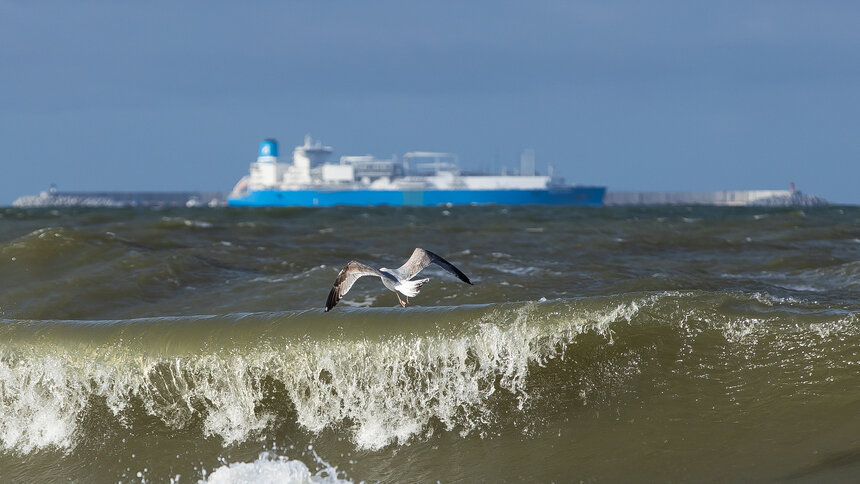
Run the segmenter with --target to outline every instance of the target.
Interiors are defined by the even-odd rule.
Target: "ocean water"
[[[712,207],[604,208],[456,206],[427,208],[240,209],[0,209],[0,482],[497,482],[646,481],[847,482],[860,480],[860,207],[787,208],[716,208]],[[375,279],[363,278],[329,314],[322,310],[338,270],[352,258],[377,266],[398,267],[418,245],[446,257],[476,283],[470,287],[433,265],[420,274],[431,279],[406,309]]]

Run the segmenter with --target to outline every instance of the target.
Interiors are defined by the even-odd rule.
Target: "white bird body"
[[[378,269],[386,276],[391,276],[389,277],[382,277],[381,279],[386,288],[394,292],[398,292],[407,297],[415,297],[420,291],[421,286],[429,280],[429,278],[419,279],[421,280],[398,279],[396,274],[388,269],[384,268]]]
[[[348,263],[339,273],[328,296],[325,311],[331,310],[337,303],[350,289],[358,278],[365,276],[372,276],[379,277],[385,287],[396,294],[401,305],[405,307],[408,303],[408,298],[417,296],[421,288],[430,278],[411,280],[415,275],[431,263],[435,263],[468,284],[472,284],[467,276],[445,259],[433,253],[417,247],[407,262],[397,269],[381,268],[377,269],[353,260]],[[406,303],[401,299],[398,293],[403,294],[407,299]]]

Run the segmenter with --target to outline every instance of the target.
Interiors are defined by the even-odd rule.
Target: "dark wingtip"
[[[450,267],[454,267],[455,273],[458,279],[459,279],[467,284],[472,284],[472,281],[469,280],[469,276],[465,275],[461,270],[456,268],[452,263]]]
[[[329,294],[327,298],[326,305],[324,312],[330,311],[338,302],[337,297],[337,290],[333,287]]]
[[[459,279],[467,284],[474,285],[465,274],[459,269],[450,262],[444,258],[432,252],[425,249],[421,249],[429,255],[431,259],[436,259],[436,263],[443,266],[455,275]]]

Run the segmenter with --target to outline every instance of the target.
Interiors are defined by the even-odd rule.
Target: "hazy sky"
[[[285,155],[309,133],[334,147],[335,154],[374,154],[385,157],[413,150],[456,151],[464,168],[515,167],[523,148],[534,148],[539,171],[551,163],[569,182],[606,185],[611,190],[694,190],[787,188],[791,180],[801,189],[837,202],[860,203],[860,2],[806,1],[741,2],[641,1],[622,2],[522,1],[360,1],[255,2],[219,1],[0,1],[0,205],[57,184],[61,190],[228,190],[247,172],[261,138],[276,137]]]

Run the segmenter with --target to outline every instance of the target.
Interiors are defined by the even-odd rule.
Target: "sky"
[[[570,183],[604,185],[614,191],[761,189],[786,189],[793,180],[799,190],[839,203],[860,203],[860,2],[814,1],[442,1],[145,1],[0,1],[0,206],[55,185],[61,190],[230,190],[255,159],[258,142],[271,136],[280,141],[282,158],[309,133],[334,149],[335,156],[373,154],[383,158],[416,150],[456,152],[462,168],[492,170],[518,167],[521,151],[532,147],[539,172],[551,166]]]

